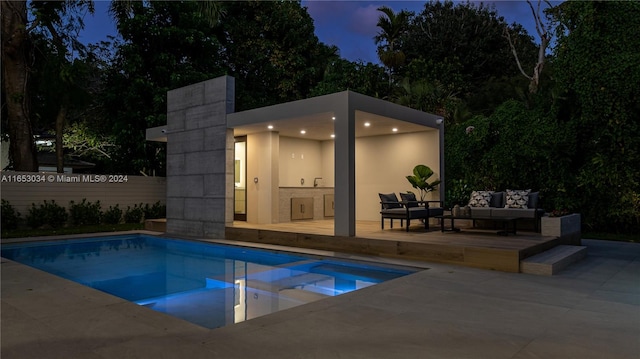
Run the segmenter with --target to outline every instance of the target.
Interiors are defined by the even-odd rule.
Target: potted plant
[[[440,184],[441,180],[435,180],[429,183],[429,179],[434,173],[428,166],[424,165],[416,165],[413,170],[413,175],[405,176],[412,186],[412,187],[420,190],[420,200],[425,202],[426,194],[435,190],[438,185]]]

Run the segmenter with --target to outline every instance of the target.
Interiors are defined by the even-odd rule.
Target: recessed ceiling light
[[[365,122],[364,125],[365,127],[369,127],[370,125],[370,123],[369,122]]]
[[[331,138],[335,138],[335,134],[331,134],[330,136]]]
[[[397,132],[399,130],[397,128],[393,128],[392,130],[393,132]]]
[[[307,132],[305,130],[301,130],[300,132],[301,134],[305,134]]]
[[[273,129],[273,125],[268,125],[268,129],[271,129],[269,130]]]
[[[335,120],[337,118],[334,116],[332,116],[332,120]]]

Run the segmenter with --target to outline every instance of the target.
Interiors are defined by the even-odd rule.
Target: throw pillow
[[[411,208],[412,207],[418,207],[417,199],[415,194],[411,192],[403,193],[401,191],[400,195],[403,202],[406,202],[406,206]]]
[[[527,209],[528,200],[531,189],[525,190],[511,190],[507,189],[506,192],[505,208],[516,208]]]
[[[469,207],[489,207],[490,202],[493,191],[473,191],[471,195],[470,200],[468,204]]]
[[[402,206],[399,202],[397,197],[395,193],[385,194],[379,193],[379,196],[382,203],[383,201],[382,205],[384,209],[397,208],[401,208]]]

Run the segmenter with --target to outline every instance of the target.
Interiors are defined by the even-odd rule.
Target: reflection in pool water
[[[2,245],[2,256],[145,306],[154,310],[166,313],[208,328],[215,328],[243,321],[328,297],[352,291],[415,272],[413,268],[378,265],[241,247],[139,235],[126,235],[79,240]]]

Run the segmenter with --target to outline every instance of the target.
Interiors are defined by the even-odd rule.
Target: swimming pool
[[[414,268],[382,265],[242,247],[223,244],[216,244],[135,234],[86,239],[2,245],[1,253],[3,257],[50,273],[208,328],[215,328],[240,322],[328,297],[345,293],[416,272]]]

